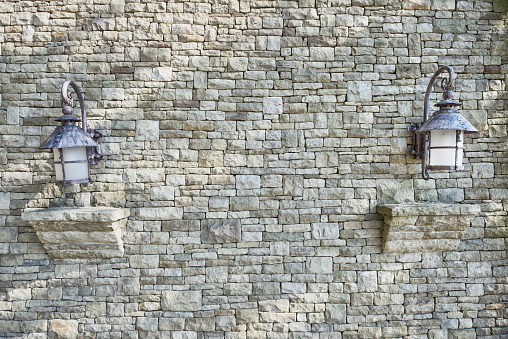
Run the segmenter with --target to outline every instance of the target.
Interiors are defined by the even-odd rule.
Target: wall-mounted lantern
[[[422,175],[425,180],[429,179],[429,171],[433,171],[452,170],[459,171],[463,170],[462,159],[463,161],[463,143],[464,133],[468,133],[477,132],[477,129],[468,122],[455,108],[463,104],[453,99],[453,94],[455,79],[455,74],[453,70],[450,66],[442,66],[434,74],[427,88],[424,105],[424,118],[423,122],[418,122],[411,125],[408,129],[412,134],[413,143],[411,148],[406,152],[414,159],[422,159]],[[449,79],[443,78],[441,82],[441,87],[444,91],[443,96],[443,100],[435,105],[439,107],[439,111],[434,112],[432,117],[428,118],[428,110],[429,98],[434,84],[439,75],[444,71],[448,71]]]
[[[102,135],[94,129],[87,129],[85,105],[81,91],[74,82],[68,80],[63,83],[61,91],[63,103],[62,104],[62,111],[64,115],[56,120],[61,122],[61,126],[58,126],[55,130],[42,144],[39,148],[44,149],[53,149],[56,178],[56,183],[62,185],[83,183],[86,184],[91,183],[89,165],[98,163],[103,157],[99,152],[99,145],[97,141]],[[74,125],[81,120],[73,116],[73,102],[72,93],[67,91],[69,84],[73,88],[78,97],[82,116],[82,128]]]

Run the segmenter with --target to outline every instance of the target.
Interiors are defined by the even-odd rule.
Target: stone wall
[[[400,0],[309,0],[289,1],[221,0],[171,1],[120,0],[0,1],[0,295],[0,337],[15,338],[468,338],[505,338],[508,334],[507,310],[508,275],[506,246],[508,201],[507,122],[506,79],[508,75],[506,1]],[[423,95],[433,73],[442,65],[452,66],[457,73],[456,96],[463,104],[461,112],[480,132],[467,136],[464,172],[432,173],[430,181],[421,179],[420,162],[404,155],[411,141],[407,126],[422,119]],[[123,236],[124,254],[121,258],[51,259],[33,229],[20,215],[28,208],[61,206],[130,208],[130,214]],[[381,246],[384,221],[376,205],[414,201],[478,204],[482,210],[468,226],[456,250],[438,252],[382,253]],[[106,159],[92,168],[93,185],[55,186],[51,153],[36,149],[57,126],[53,119],[61,115],[60,87],[67,78],[76,82],[84,93],[90,124],[104,134],[101,144]]]

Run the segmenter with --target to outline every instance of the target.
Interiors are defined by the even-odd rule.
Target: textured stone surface
[[[201,291],[162,291],[161,306],[162,310],[177,311],[197,311],[201,310],[202,306],[202,295]]]
[[[507,75],[506,1],[441,0],[157,1],[118,0],[50,1],[0,1],[0,293],[0,337],[30,339],[50,336],[52,323],[59,319],[77,324],[71,338],[157,339],[398,338],[498,337],[506,334],[504,295],[506,291],[508,166],[506,147]],[[459,111],[480,131],[464,136],[464,171],[431,172],[429,181],[421,179],[421,162],[405,154],[412,141],[408,126],[422,120],[424,93],[434,72],[442,65],[451,65],[456,72],[455,98],[462,103]],[[54,129],[61,114],[60,86],[66,78],[75,81],[85,95],[88,126],[99,129],[104,160],[91,167],[91,185],[55,186],[52,153],[37,148]],[[58,206],[128,208],[127,224],[90,212],[79,222],[45,220],[44,241],[61,241],[43,244],[23,213],[32,208],[50,209]],[[431,113],[442,97],[441,74],[429,101]],[[379,212],[381,204],[401,204],[385,221]],[[410,205],[413,201],[451,204],[456,207],[432,208]],[[74,94],[74,111],[79,114],[79,105]],[[112,223],[102,237],[104,223]]]
[[[385,226],[383,232],[383,253],[398,253],[443,251],[456,250],[463,236],[466,229],[470,224],[473,219],[480,211],[480,207],[476,205],[435,203],[408,203],[404,204],[391,204],[379,205],[376,210],[384,216]]]
[[[100,207],[92,208],[66,208],[38,209],[26,210],[21,217],[30,223],[36,231],[37,236],[51,257],[60,259],[69,258],[106,258],[119,257],[123,255],[123,246],[122,233],[130,213],[128,209],[121,209]]]
[[[53,320],[49,320],[48,333],[48,338],[53,339],[72,339],[78,336],[78,320],[55,319],[51,319]]]
[[[220,219],[218,220],[210,219],[208,220],[203,220],[201,224],[201,241],[204,243],[226,243],[239,242],[241,239],[241,225],[240,220],[234,219]]]

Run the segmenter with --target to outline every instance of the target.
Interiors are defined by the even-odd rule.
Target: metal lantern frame
[[[453,99],[453,93],[456,78],[454,70],[449,66],[441,66],[434,74],[427,88],[424,101],[424,117],[423,122],[418,122],[411,125],[408,129],[412,134],[413,145],[406,153],[414,159],[422,159],[422,177],[426,180],[430,179],[429,171],[438,171],[451,170],[460,171],[464,169],[462,165],[463,147],[463,134],[477,132],[477,129],[466,120],[455,108],[463,104]],[[439,76],[443,72],[448,72],[448,78],[442,78],[440,87],[444,90],[443,96],[443,100],[435,104],[440,109],[433,113],[432,117],[428,118],[428,111],[429,101],[433,86]],[[432,152],[442,150],[450,150],[454,149],[454,164],[440,165],[431,165],[429,162]],[[450,131],[455,129],[455,141],[454,145],[443,145],[437,146],[433,145],[432,134],[437,131]]]
[[[57,179],[56,183],[61,185],[76,184],[82,183],[87,184],[92,183],[90,176],[90,164],[96,164],[104,158],[100,151],[100,146],[97,141],[103,135],[94,129],[87,128],[87,121],[85,104],[83,96],[79,88],[73,81],[67,80],[62,86],[61,91],[63,116],[55,120],[62,123],[55,130],[42,144],[39,149],[53,149],[55,153],[55,173],[57,170],[57,166],[61,166],[62,181]],[[73,94],[67,90],[69,85],[73,88],[79,100],[81,113],[81,128],[75,125],[80,119],[73,116]],[[86,155],[79,159],[69,159],[65,157],[66,149],[78,148],[80,147],[86,148]],[[70,171],[74,170],[72,166],[80,164],[86,164],[86,175],[73,180]]]

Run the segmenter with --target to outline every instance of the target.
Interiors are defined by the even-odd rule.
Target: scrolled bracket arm
[[[73,101],[72,93],[68,91],[69,84],[72,87],[78,98],[80,104],[82,128],[85,133],[90,136],[93,140],[97,142],[103,135],[98,131],[94,129],[87,129],[87,120],[85,104],[84,98],[81,91],[77,85],[71,80],[66,80],[62,86],[61,91],[62,100],[65,105],[72,107]],[[97,164],[104,157],[100,150],[100,146],[96,147],[88,147],[88,159],[90,164]]]
[[[68,80],[63,83],[61,90],[62,99],[65,105],[72,107],[73,103],[72,93],[67,91],[69,84],[74,90],[78,98],[80,105],[81,114],[82,122],[82,128],[85,133],[87,133],[87,120],[85,104],[83,96],[81,91],[77,85],[71,80]]]
[[[426,122],[428,118],[428,110],[430,95],[432,91],[433,86],[440,74],[444,72],[448,72],[448,79],[443,78],[441,82],[441,88],[445,91],[445,95],[452,97],[454,95],[447,91],[453,91],[455,87],[455,82],[456,78],[454,70],[449,66],[442,66],[435,72],[427,88],[424,101],[424,118],[423,122]]]

